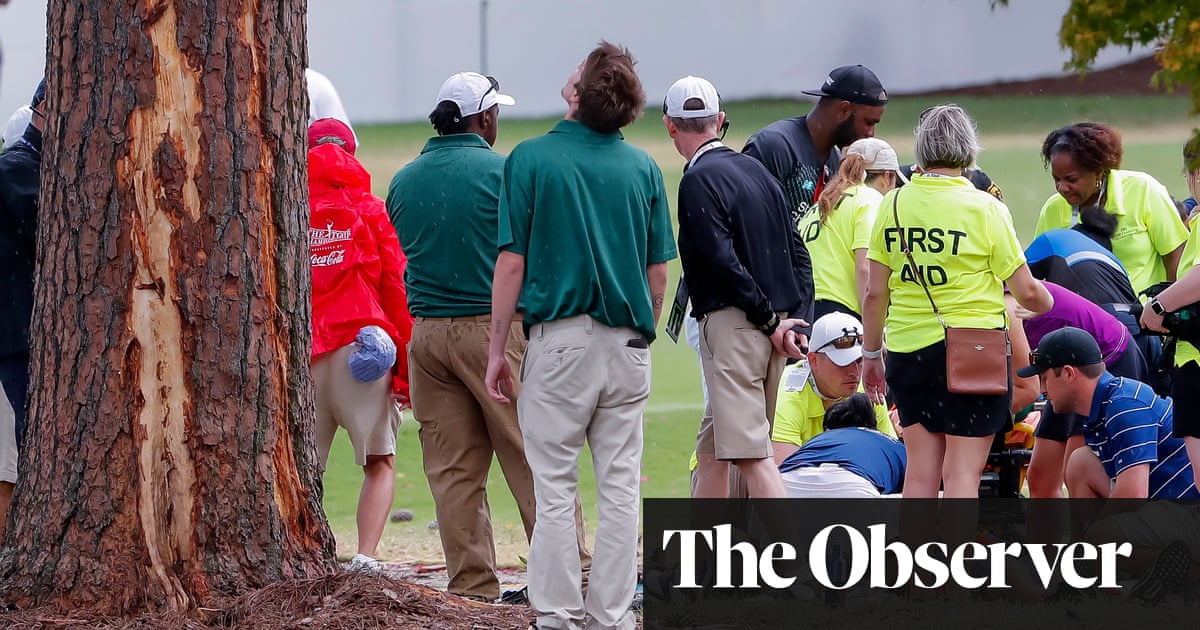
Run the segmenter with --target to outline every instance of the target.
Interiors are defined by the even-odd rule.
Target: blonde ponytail
[[[866,172],[865,160],[863,156],[857,153],[850,153],[843,156],[837,173],[833,179],[822,191],[818,202],[820,211],[820,224],[824,225],[828,217],[836,207],[844,192],[850,187],[860,184],[865,180]]]

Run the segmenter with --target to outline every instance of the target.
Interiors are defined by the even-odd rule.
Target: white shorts
[[[356,465],[365,466],[368,455],[394,455],[396,435],[402,418],[399,408],[393,401],[391,395],[392,380],[390,374],[368,383],[359,382],[351,375],[348,361],[357,346],[352,343],[319,357],[311,368],[315,394],[316,438],[320,460],[324,466],[327,461],[336,430],[340,426],[346,429],[355,453]]]
[[[15,413],[7,396],[0,384],[0,482],[15,483],[17,479],[17,464],[18,454],[16,445],[15,422]]]
[[[870,481],[836,464],[828,463],[813,467],[804,467],[791,470],[781,475],[789,498],[814,499],[865,498],[877,498],[881,496],[879,489]]]

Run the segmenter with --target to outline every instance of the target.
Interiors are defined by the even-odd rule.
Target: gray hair
[[[931,107],[922,113],[915,131],[916,137],[914,149],[917,163],[922,169],[939,168],[965,169],[973,166],[981,150],[978,140],[976,124],[962,108],[951,103]]]
[[[710,132],[716,132],[718,124],[719,115],[714,115],[700,118],[683,118],[671,117],[670,119],[675,126],[682,132],[696,134]]]

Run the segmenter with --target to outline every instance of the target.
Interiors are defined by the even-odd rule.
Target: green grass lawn
[[[1124,132],[1125,167],[1154,174],[1177,198],[1186,196],[1180,153],[1188,130],[1200,123],[1186,116],[1190,103],[1182,96],[1150,97],[1087,97],[1065,98],[1003,97],[954,99],[977,118],[985,150],[979,162],[1002,188],[1021,240],[1029,241],[1042,203],[1054,192],[1051,179],[1041,163],[1040,145],[1047,131],[1082,119],[1113,123]],[[688,464],[702,405],[696,356],[685,344],[675,345],[662,334],[653,347],[653,387],[646,414],[642,493],[644,497],[686,497],[689,489]],[[389,524],[381,550],[383,558],[440,561],[440,548],[436,532],[426,527],[435,517],[432,498],[423,475],[415,421],[409,415],[401,429],[397,450],[396,508],[411,508],[416,516],[411,523]],[[358,155],[374,177],[374,191],[383,198],[393,173],[417,155],[432,130],[427,123],[359,126],[362,147]],[[343,433],[334,445],[325,481],[325,508],[343,554],[353,551],[354,515],[361,477]],[[495,464],[488,489],[501,564],[515,564],[525,542],[516,507]],[[626,131],[626,139],[650,152],[662,167],[669,196],[673,199],[683,167],[662,126],[658,108],[652,105],[646,114]],[[757,101],[725,105],[732,124],[726,143],[740,150],[749,134],[775,120],[802,114],[811,106],[790,101]],[[912,161],[912,127],[920,111],[945,99],[896,98],[891,101],[876,134],[895,145],[902,161]],[[497,150],[505,154],[519,141],[551,129],[556,119],[529,120],[502,118]],[[581,489],[589,530],[596,528],[595,497],[590,461],[586,452],[581,461]],[[673,262],[669,286],[672,293],[679,266]]]

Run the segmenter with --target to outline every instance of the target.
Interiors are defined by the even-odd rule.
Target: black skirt
[[[930,346],[908,353],[889,351],[885,363],[887,384],[899,414],[901,427],[906,427],[920,423],[928,432],[967,437],[993,436],[1004,428],[1010,419],[1011,393],[1011,379],[1008,393],[1001,395],[975,395],[951,393],[946,388],[946,352],[944,340]]]

